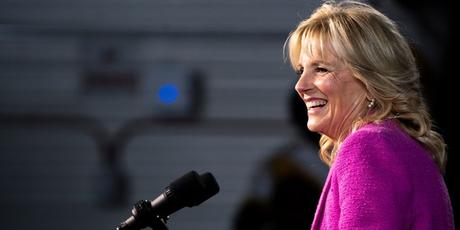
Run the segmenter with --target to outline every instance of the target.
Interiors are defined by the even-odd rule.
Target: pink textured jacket
[[[389,119],[379,124],[369,124],[361,128],[347,137],[338,152],[325,183],[312,226],[312,229],[367,229],[389,229],[393,230],[424,229],[432,229],[449,230],[454,229],[453,214],[448,192],[441,173],[427,151],[417,142],[400,129],[396,123]]]

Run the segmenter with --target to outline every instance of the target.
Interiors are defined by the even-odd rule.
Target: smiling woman
[[[431,120],[421,92],[419,72],[415,63],[415,59],[406,40],[400,33],[396,24],[387,17],[367,4],[354,1],[344,1],[340,3],[328,2],[319,7],[307,20],[301,21],[296,29],[290,34],[286,44],[291,64],[299,76],[295,89],[303,100],[308,111],[308,129],[322,134],[320,145],[321,158],[329,165],[330,169],[314,219],[312,229],[454,229],[452,210],[448,192],[442,176],[446,160],[446,145],[440,134],[433,130]]]
[[[327,48],[322,51],[316,45],[311,46],[312,53],[304,52],[300,55],[298,66],[299,79],[295,87],[296,90],[306,103],[309,118],[308,123],[308,128],[312,131],[321,133],[329,137],[338,139],[344,130],[348,130],[355,117],[363,116],[366,99],[371,96],[368,96],[364,86],[353,74],[349,67],[337,59],[331,48]]]

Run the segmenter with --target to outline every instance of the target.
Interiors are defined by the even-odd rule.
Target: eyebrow
[[[315,67],[323,65],[330,66],[334,64],[332,63],[321,60],[314,60],[312,61],[308,63],[307,62],[308,66]],[[302,67],[304,66],[300,63],[302,62],[299,62],[299,66]]]
[[[325,61],[320,60],[316,60],[312,62],[310,62],[311,67],[312,66],[325,65],[329,65],[333,64]]]

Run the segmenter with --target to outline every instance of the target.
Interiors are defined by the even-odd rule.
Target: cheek
[[[343,113],[347,113],[349,108],[353,103],[355,95],[347,86],[333,78],[328,78],[317,82],[317,87],[327,98],[329,105],[330,110],[329,111],[331,117],[335,118],[343,116]]]
[[[328,100],[333,99],[337,93],[339,93],[340,90],[335,82],[329,78],[324,78],[316,81],[315,84],[319,91],[326,96]]]
[[[334,101],[333,104],[338,116],[348,116],[352,113],[356,115],[357,109],[359,109],[358,105],[361,101],[365,100],[365,96],[366,94],[364,89],[358,85],[350,82],[346,82],[341,85],[336,87],[334,91],[336,93],[333,97]]]

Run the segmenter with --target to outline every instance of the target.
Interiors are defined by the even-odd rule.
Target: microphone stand
[[[144,228],[149,227],[153,230],[168,230],[166,223],[168,217],[164,217],[154,214],[150,201],[146,200],[139,200],[134,206],[132,211],[133,215],[137,222],[134,226],[127,226],[126,222],[121,223],[117,228],[117,230],[136,230]]]

